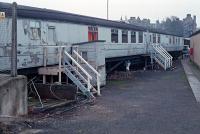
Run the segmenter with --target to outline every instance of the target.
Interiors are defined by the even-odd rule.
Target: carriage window
[[[152,43],[152,36],[151,34],[149,39],[150,43]]]
[[[153,34],[153,43],[156,43],[156,34]]]
[[[170,35],[169,38],[169,44],[172,44],[172,39]]]
[[[128,43],[128,31],[127,30],[123,30],[122,33],[122,43]]]
[[[136,32],[132,31],[131,32],[131,43],[136,43]]]
[[[173,44],[175,44],[175,37],[173,35]]]
[[[180,38],[178,38],[178,44],[180,44]]]
[[[82,54],[83,59],[87,61],[88,61],[88,56],[87,52],[83,51]]]
[[[89,26],[88,29],[88,41],[93,41],[98,40],[98,28],[95,26]]]
[[[30,30],[31,30],[30,34],[30,38],[33,40],[39,40],[41,37],[41,30],[40,23],[35,21],[31,21],[30,24]]]
[[[114,43],[118,43],[118,30],[116,29],[111,29],[111,42]]]
[[[143,32],[139,32],[139,43],[143,43]]]
[[[160,34],[158,34],[158,43],[160,43]]]

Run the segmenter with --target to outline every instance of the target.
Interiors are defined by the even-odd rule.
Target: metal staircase
[[[158,64],[166,70],[172,67],[172,61],[173,57],[167,52],[168,51],[161,46],[163,45],[157,44],[152,44],[151,47],[152,45],[151,54],[151,58],[155,60]]]
[[[100,74],[86,61],[82,58],[82,57],[77,51],[73,50],[72,53],[72,54],[70,54],[66,51],[64,51],[63,60],[64,72],[73,82],[81,91],[84,95],[86,95],[89,99],[93,99],[95,98],[93,94],[94,93],[98,93],[96,94],[100,95]],[[79,60],[85,64],[83,65],[87,65],[96,75],[96,78],[92,77],[83,67],[79,62]],[[97,89],[93,87],[92,83],[91,85],[91,80],[96,81],[96,83]],[[77,58],[73,58],[73,56],[71,55],[76,55]]]

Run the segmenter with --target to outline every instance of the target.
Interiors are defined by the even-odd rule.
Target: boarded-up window
[[[95,26],[89,26],[88,29],[88,41],[94,41],[98,40],[98,28]]]
[[[55,27],[51,26],[52,27],[48,27],[48,40],[51,44],[52,43],[56,42],[56,38]]]
[[[131,43],[136,43],[136,32],[135,31],[131,31]]]
[[[118,30],[116,29],[111,29],[111,42],[114,43],[118,43]]]
[[[30,38],[33,40],[37,40],[41,39],[41,31],[40,22],[35,21],[31,21],[30,24]]]
[[[122,43],[128,43],[128,31],[127,30],[123,30],[122,33]]]
[[[139,32],[139,43],[143,43],[143,32]]]

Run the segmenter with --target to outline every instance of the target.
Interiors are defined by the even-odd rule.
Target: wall
[[[191,38],[191,48],[193,48],[193,56],[192,54],[191,58],[200,68],[200,34],[198,34],[192,37]]]
[[[14,78],[6,75],[0,75],[0,116],[18,116],[27,114],[27,80],[25,76],[18,76]]]

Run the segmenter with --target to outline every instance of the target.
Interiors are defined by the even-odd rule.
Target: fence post
[[[16,77],[17,75],[17,3],[15,2],[13,2],[12,7],[12,44],[11,48],[12,46],[11,51],[11,75],[12,77]]]

